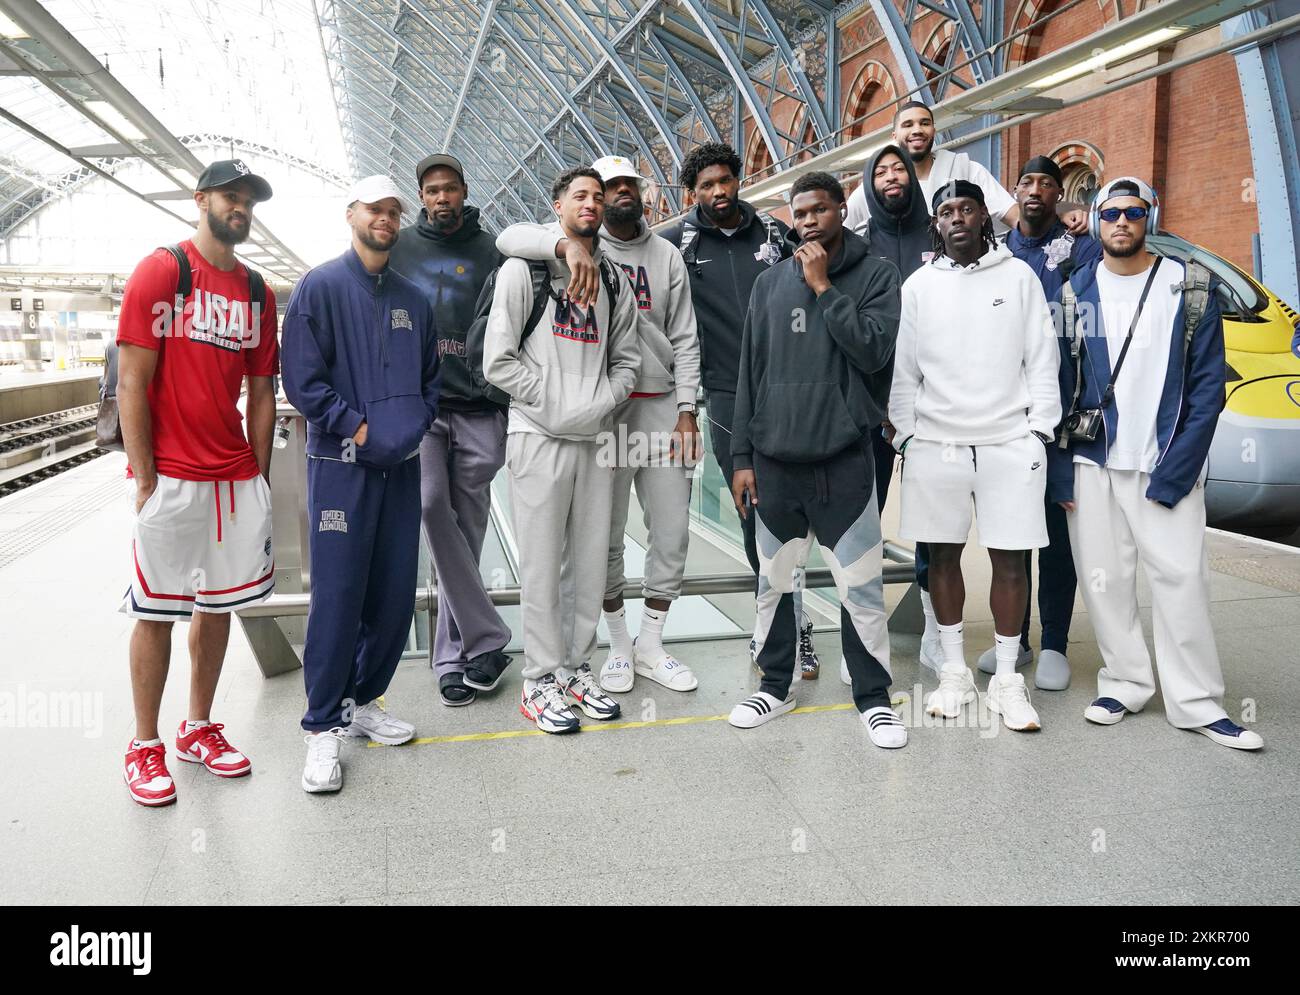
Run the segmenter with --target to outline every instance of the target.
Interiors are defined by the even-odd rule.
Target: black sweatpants
[[[854,701],[859,711],[889,704],[889,642],[883,595],[882,564],[883,546],[874,486],[875,462],[869,437],[822,462],[796,463],[772,460],[755,450],[754,459],[758,505],[754,516],[759,566],[756,639],[763,678],[760,689],[784,701],[794,677],[795,639],[793,588],[795,569],[803,564],[815,540],[835,580],[841,607],[842,649],[851,675]]]

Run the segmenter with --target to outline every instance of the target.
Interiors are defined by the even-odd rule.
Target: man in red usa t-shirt
[[[248,238],[255,204],[272,197],[270,185],[239,160],[213,162],[199,179],[195,199],[201,216],[194,237],[178,246],[189,266],[191,291],[180,303],[184,267],[168,248],[156,250],[137,266],[125,288],[118,325],[119,364],[118,403],[134,514],[130,587],[119,610],[137,619],[129,647],[137,730],[126,754],[125,779],[133,801],[155,807],[176,800],[157,725],[176,619],[190,620],[191,690],[188,718],[177,729],[176,756],[228,779],[250,773],[252,763],[228,742],[210,713],[227,645],[232,610],[267,598],[274,591],[270,496],[267,480],[275,418],[274,375],[279,372],[274,295],[235,258],[234,247]],[[247,431],[236,404],[247,377]]]

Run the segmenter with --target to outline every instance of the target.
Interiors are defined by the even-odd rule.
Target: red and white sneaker
[[[125,759],[124,779],[132,799],[142,805],[154,807],[167,805],[175,802],[176,796],[174,784],[165,764],[165,747],[162,743],[152,746],[133,747],[134,739],[129,744]]]
[[[184,731],[186,723],[182,722],[178,730],[176,748],[179,760],[192,763],[199,763],[218,776],[226,778],[240,777],[251,773],[251,761],[231,746],[222,733],[223,724],[212,723],[194,730],[187,735]]]

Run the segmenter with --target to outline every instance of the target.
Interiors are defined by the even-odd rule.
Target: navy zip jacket
[[[1045,235],[1037,238],[1023,235],[1016,226],[1008,230],[1003,239],[1013,255],[1025,262],[1033,269],[1042,284],[1047,301],[1058,299],[1065,279],[1076,270],[1081,269],[1101,258],[1103,253],[1100,243],[1089,235],[1073,235],[1058,218]]]
[[[895,265],[870,253],[865,240],[846,230],[841,248],[827,268],[832,286],[819,296],[805,282],[797,259],[785,259],[760,276],[754,286],[744,330],[738,389],[732,427],[731,452],[735,469],[752,469],[755,450],[775,460],[798,463],[820,462],[861,441],[869,428],[881,423],[900,319],[900,280]]]
[[[477,299],[484,284],[504,259],[495,246],[495,237],[481,229],[479,210],[467,205],[463,211],[461,227],[445,235],[428,221],[426,210],[422,209],[416,224],[403,230],[390,255],[390,268],[418,286],[431,304],[437,329],[442,380],[440,404],[442,409],[465,411],[504,410],[504,406],[486,398],[466,359],[466,333],[475,320]]]
[[[1159,455],[1145,496],[1171,509],[1196,486],[1208,456],[1220,413],[1225,403],[1224,381],[1225,351],[1217,282],[1212,282],[1206,309],[1186,349],[1183,303],[1179,304],[1171,332],[1168,365],[1158,410],[1156,430]],[[1083,335],[1081,409],[1098,407],[1111,375],[1111,361],[1101,314],[1096,276],[1100,257],[1072,274],[1070,280],[1079,302],[1074,332]],[[1054,502],[1074,500],[1073,456],[1077,454],[1103,467],[1118,426],[1117,404],[1113,401],[1103,412],[1104,427],[1094,443],[1074,443],[1063,451],[1055,443],[1049,447],[1048,499]],[[1069,346],[1060,325],[1062,410],[1068,412],[1074,388],[1074,368]],[[1158,278],[1150,293],[1170,292],[1163,278]],[[1097,314],[1096,327],[1089,329],[1082,315]]]
[[[351,247],[344,255],[312,269],[297,284],[289,301],[282,334],[281,361],[286,397],[308,420],[307,454],[382,468],[395,466],[417,452],[421,439],[436,417],[440,385],[438,345],[431,308],[424,294],[415,285],[387,267],[377,275],[369,274]],[[357,447],[351,440],[364,420],[367,424],[367,442]]]
[[[686,215],[698,231],[694,247],[695,262],[688,270],[701,350],[701,382],[706,391],[735,394],[737,387],[742,332],[755,280],[781,259],[788,257],[791,250],[785,239],[789,227],[774,217],[776,238],[772,238],[757,211],[745,201],[739,201],[740,226],[731,237],[719,231],[696,204]],[[681,249],[683,222],[661,232],[664,239]]]

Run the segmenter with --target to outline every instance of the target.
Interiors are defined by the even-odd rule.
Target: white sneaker
[[[879,706],[860,713],[860,718],[868,733],[870,739],[875,746],[886,749],[897,749],[906,746],[908,739],[907,729],[896,712],[891,707]]]
[[[944,663],[944,656],[941,642],[937,632],[932,635],[923,634],[919,653],[919,662],[934,672],[937,676],[941,676]]]
[[[611,650],[610,654],[602,665],[598,680],[600,685],[605,691],[615,693],[624,693],[630,691],[634,687],[635,674],[632,662],[626,657]]]
[[[843,684],[852,687],[852,682],[846,658],[842,656],[840,663],[840,679]]]
[[[733,726],[739,728],[754,728],[792,710],[795,706],[795,696],[791,690],[784,702],[765,692],[760,691],[739,703],[731,710],[728,721]]]
[[[564,693],[575,701],[585,714],[597,720],[610,720],[618,717],[621,713],[621,706],[604,692],[597,682],[588,665],[584,663],[562,682]]]
[[[926,713],[932,716],[940,716],[944,718],[955,718],[959,716],[963,707],[976,699],[976,687],[973,676],[969,668],[940,670],[940,686],[926,697]]]
[[[351,724],[346,731],[348,736],[355,738],[368,738],[372,741],[386,745],[400,745],[412,739],[415,734],[415,728],[412,724],[389,715],[377,699],[355,709]]]
[[[343,739],[347,734],[344,729],[337,727],[325,732],[306,735],[307,753],[301,781],[302,788],[309,793],[339,792],[344,782],[340,754]]]
[[[1003,724],[1009,729],[1016,731],[1032,731],[1042,729],[1038,714],[1031,704],[1023,675],[1015,674],[1000,676],[995,674],[990,680],[987,692],[988,707],[992,713],[1002,715]]]
[[[1236,724],[1232,720],[1225,717],[1212,724],[1191,730],[1206,736],[1216,743],[1230,748],[1249,751],[1262,749],[1264,742],[1259,734]]]

